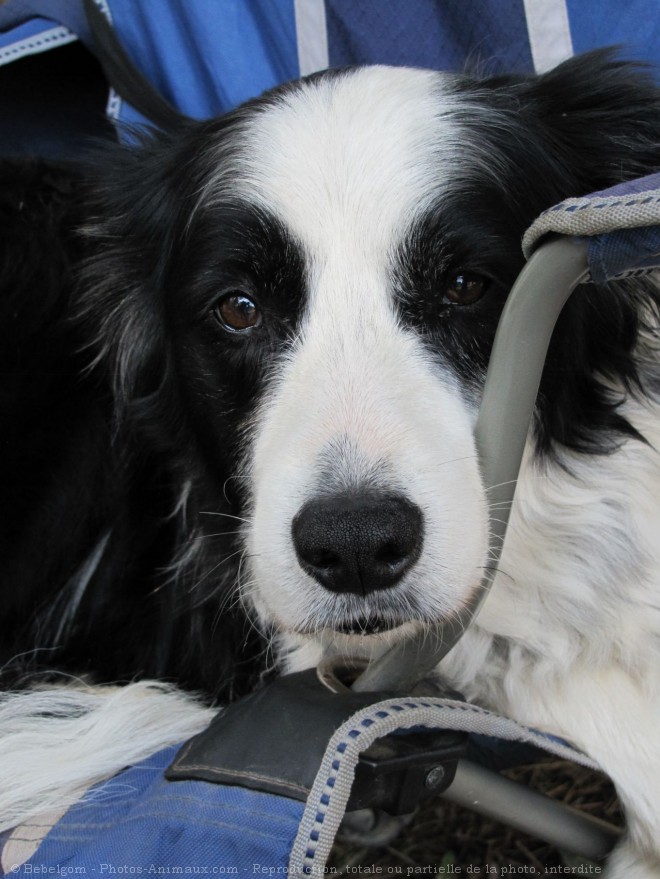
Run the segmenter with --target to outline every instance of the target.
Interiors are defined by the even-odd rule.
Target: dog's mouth
[[[402,620],[373,616],[375,617],[362,617],[337,623],[331,627],[334,631],[344,635],[355,635],[364,637],[382,634],[394,630],[402,625],[407,621]]]
[[[337,620],[319,621],[315,624],[302,626],[288,629],[294,634],[305,636],[328,637],[332,640],[336,636],[348,637],[366,641],[371,638],[375,640],[382,639],[389,640],[388,636],[398,637],[417,628],[415,621],[409,618],[397,617],[383,617],[375,616],[367,616],[349,617]],[[281,628],[286,629],[286,625]]]
[[[294,628],[296,634],[328,637],[341,636],[364,640],[369,639],[390,641],[428,624],[421,612],[417,611],[413,601],[409,599],[405,608],[392,602],[390,606],[380,607],[373,602],[371,607],[354,606],[363,602],[347,602],[348,606],[340,608],[325,608],[313,618],[308,618],[304,625]]]

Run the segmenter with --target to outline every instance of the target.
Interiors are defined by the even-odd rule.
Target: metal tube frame
[[[462,759],[458,764],[456,774],[450,787],[441,795],[443,799],[460,805],[494,820],[502,822],[515,829],[539,838],[563,851],[595,861],[600,861],[609,853],[620,837],[620,831],[608,823],[584,813],[478,765]]]

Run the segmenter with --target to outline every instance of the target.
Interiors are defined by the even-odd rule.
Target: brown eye
[[[486,292],[488,285],[487,279],[475,274],[461,273],[450,278],[444,289],[444,298],[453,304],[460,305],[469,305],[478,301]]]
[[[243,293],[233,292],[225,295],[218,301],[214,308],[214,314],[220,323],[227,329],[234,332],[242,332],[259,326],[261,322],[261,313],[253,300]]]

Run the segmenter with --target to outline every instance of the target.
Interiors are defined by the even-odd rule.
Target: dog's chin
[[[331,627],[327,626],[317,632],[312,640],[318,645],[325,656],[337,656],[370,662],[378,658],[398,642],[411,636],[418,631],[423,623],[410,621],[356,620],[352,625],[348,622],[342,623],[340,629],[336,624]]]

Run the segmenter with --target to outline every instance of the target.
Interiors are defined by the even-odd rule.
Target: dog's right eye
[[[262,320],[261,312],[255,302],[247,295],[239,291],[233,291],[222,296],[216,303],[213,309],[214,316],[225,329],[231,332],[244,332],[252,329],[260,325]]]
[[[475,303],[484,296],[488,288],[488,282],[486,278],[479,275],[462,272],[451,277],[445,286],[443,293],[446,301],[452,305],[470,305]]]

